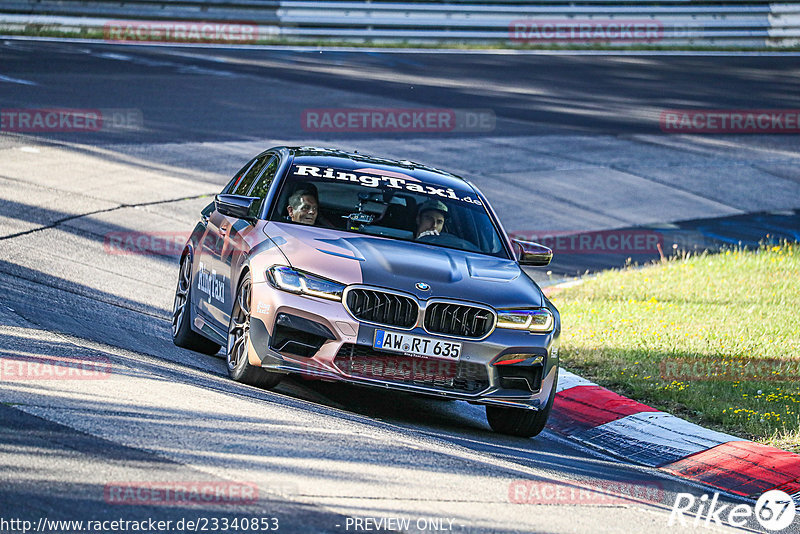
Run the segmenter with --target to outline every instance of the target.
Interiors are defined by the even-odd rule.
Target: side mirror
[[[537,266],[546,266],[551,262],[553,255],[552,249],[543,245],[537,243],[511,239],[520,265]]]
[[[254,206],[259,199],[258,197],[250,197],[237,195],[219,194],[215,198],[214,203],[215,209],[222,214],[228,216],[251,221],[258,217],[253,211]]]

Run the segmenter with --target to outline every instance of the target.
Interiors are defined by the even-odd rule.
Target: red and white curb
[[[796,503],[800,504],[800,455],[756,443],[708,429],[617,394],[561,368],[556,397],[547,427],[560,435],[636,463],[660,469],[674,475],[710,486],[734,494],[752,498],[772,489],[779,489],[793,496]]]

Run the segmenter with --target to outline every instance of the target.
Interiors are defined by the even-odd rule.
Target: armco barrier
[[[417,2],[357,2],[285,0],[115,0],[4,0],[0,5],[0,30],[12,31],[31,26],[76,31],[101,28],[111,20],[245,22],[259,26],[259,40],[395,42],[419,43],[438,42],[505,43],[511,45],[626,46],[630,45],[779,47],[800,45],[800,3],[768,3],[756,1],[732,0],[701,4],[684,0],[663,0],[655,4],[640,5],[633,0],[581,0],[567,4],[553,0],[498,0],[476,3],[465,0]]]

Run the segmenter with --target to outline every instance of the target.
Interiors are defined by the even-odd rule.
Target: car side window
[[[255,158],[250,161],[238,171],[225,187],[222,192],[224,194],[232,194],[232,191],[237,187],[247,171],[248,171],[256,160]]]
[[[254,208],[258,214],[265,200],[271,185],[275,177],[279,164],[279,160],[277,156],[272,156],[267,163],[266,167],[256,183],[250,192],[249,196],[259,198]]]
[[[278,168],[278,158],[273,155],[267,163],[266,167],[260,178],[258,180],[249,195],[249,196],[261,198],[263,200],[266,196],[271,184],[275,177],[276,172]]]
[[[246,196],[256,179],[267,164],[273,157],[270,153],[265,155],[260,156],[247,172],[232,192],[232,194]]]

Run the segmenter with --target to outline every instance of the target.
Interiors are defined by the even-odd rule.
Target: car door
[[[193,253],[192,278],[193,289],[190,293],[193,309],[208,325],[211,315],[210,310],[213,297],[211,289],[213,285],[212,281],[216,274],[214,269],[208,267],[212,264],[215,251],[220,248],[220,237],[218,229],[219,219],[215,214],[215,207],[213,201],[201,211],[201,224],[204,228],[203,233]],[[258,158],[253,158],[237,172],[222,191],[224,193],[230,193],[236,188],[256,162]],[[222,336],[221,331],[216,332]]]
[[[227,333],[229,317],[236,288],[232,286],[238,278],[233,268],[239,255],[246,251],[246,245],[240,233],[252,226],[251,222],[221,214],[215,208],[208,218],[208,228],[202,249],[202,255],[198,269],[198,283],[204,283],[204,288],[199,293],[206,298],[201,307],[213,327],[221,333]],[[245,196],[251,196],[251,190],[258,184],[261,177],[271,173],[270,182],[274,175],[277,164],[277,159],[272,152],[259,156],[245,174],[230,190],[230,194]]]
[[[245,238],[245,233],[252,230],[254,226],[253,222],[224,215],[224,225],[226,238],[221,251],[216,259],[218,272],[226,273],[228,283],[226,287],[226,302],[229,304],[223,307],[225,314],[222,319],[227,329],[233,299],[238,288],[239,273],[243,263],[243,258],[249,251],[250,245]],[[246,193],[235,193],[260,199],[253,205],[253,214],[261,213],[261,208],[279,167],[279,159],[277,155],[271,154],[267,161],[256,163],[260,168],[255,182]]]
[[[195,254],[193,267],[194,271],[194,285],[193,296],[198,314],[218,333],[222,335],[226,332],[220,322],[221,317],[217,310],[226,305],[229,299],[225,297],[224,284],[217,269],[217,259],[223,248],[225,241],[226,223],[225,219],[214,207],[213,203],[201,212],[202,222],[207,227]],[[222,191],[234,195],[236,190],[249,189],[255,179],[260,156],[252,160],[239,171],[226,186]]]

